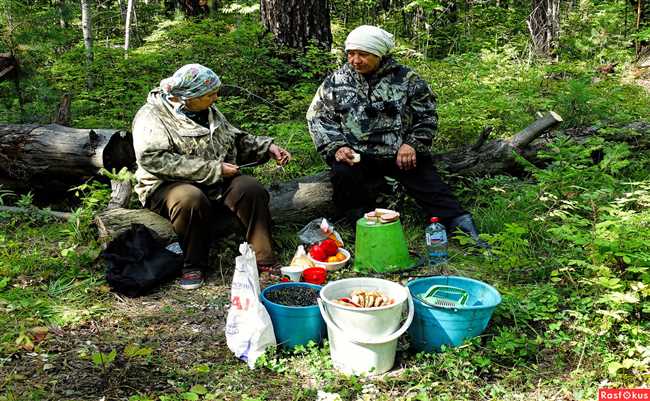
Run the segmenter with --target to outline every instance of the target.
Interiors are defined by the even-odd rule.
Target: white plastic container
[[[284,266],[282,267],[281,268],[281,274],[288,277],[290,281],[297,282],[301,281],[302,271],[303,273],[304,269],[302,266]]]
[[[399,284],[387,280],[372,278],[353,278],[331,282],[321,289],[319,303],[321,313],[327,325],[330,345],[330,352],[334,367],[345,373],[357,375],[363,374],[372,375],[384,373],[391,369],[395,359],[397,340],[409,327],[413,319],[414,311],[413,301],[408,290]],[[376,308],[357,308],[340,305],[332,301],[342,297],[348,297],[353,289],[377,290],[396,300],[394,304]],[[408,304],[408,317],[400,327],[402,313],[405,304]]]

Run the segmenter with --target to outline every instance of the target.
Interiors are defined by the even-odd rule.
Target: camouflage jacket
[[[215,199],[221,196],[221,162],[240,164],[258,160],[265,161],[269,159],[268,150],[273,138],[247,134],[231,125],[214,105],[209,110],[210,129],[201,126],[180,112],[174,110],[174,105],[164,100],[158,89],[150,91],[146,104],[139,110],[134,119],[132,129],[135,153],[138,167],[135,174],[137,181],[135,189],[143,206],[150,194],[165,181],[182,181],[195,183],[210,188],[209,195]]]
[[[307,113],[307,117],[310,133],[318,151],[328,163],[332,162],[337,149],[343,146],[348,146],[359,152],[382,158],[395,158],[400,146],[404,143],[411,145],[419,153],[429,153],[432,139],[437,127],[436,99],[426,82],[411,69],[397,63],[391,58],[387,58],[382,61],[378,70],[368,78],[357,72],[347,63],[328,77],[319,88]]]

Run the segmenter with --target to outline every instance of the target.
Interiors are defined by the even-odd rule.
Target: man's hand
[[[221,167],[221,173],[222,177],[224,177],[228,178],[236,176],[240,174],[239,167],[236,165],[230,163],[222,162]]]
[[[417,155],[415,149],[411,146],[407,144],[402,144],[398,151],[396,159],[396,164],[400,170],[408,170],[412,169],[416,167],[416,161]]]
[[[284,149],[272,143],[269,147],[268,151],[271,157],[276,160],[276,163],[281,166],[286,165],[291,159],[291,154]]]
[[[351,166],[356,163],[354,157],[356,153],[350,148],[346,146],[343,146],[336,151],[335,156],[335,161],[345,163]]]

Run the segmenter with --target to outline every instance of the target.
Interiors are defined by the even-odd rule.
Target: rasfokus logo
[[[642,389],[638,388],[634,389],[617,389],[601,388],[598,392],[598,401],[620,400],[624,401],[629,400],[629,401],[640,400],[646,400],[650,401],[650,389]]]

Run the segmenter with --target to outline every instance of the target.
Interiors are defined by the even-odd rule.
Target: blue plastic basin
[[[319,309],[318,305],[308,306],[287,306],[274,303],[267,299],[266,294],[287,287],[310,287],[320,292],[321,286],[308,283],[296,282],[289,282],[272,285],[266,288],[261,293],[261,299],[271,318],[277,343],[282,346],[288,348],[292,348],[298,345],[306,345],[310,340],[319,344],[326,335],[326,326]]]
[[[440,351],[442,345],[457,346],[467,339],[480,335],[484,331],[490,320],[494,310],[501,301],[501,296],[495,288],[478,280],[455,276],[437,276],[413,280],[407,284],[414,301],[415,315],[409,330],[411,345],[416,351],[423,351],[427,352]],[[427,305],[419,300],[418,296],[426,292],[432,285],[447,285],[461,288],[468,291],[469,297],[465,305],[454,309],[449,309]]]

